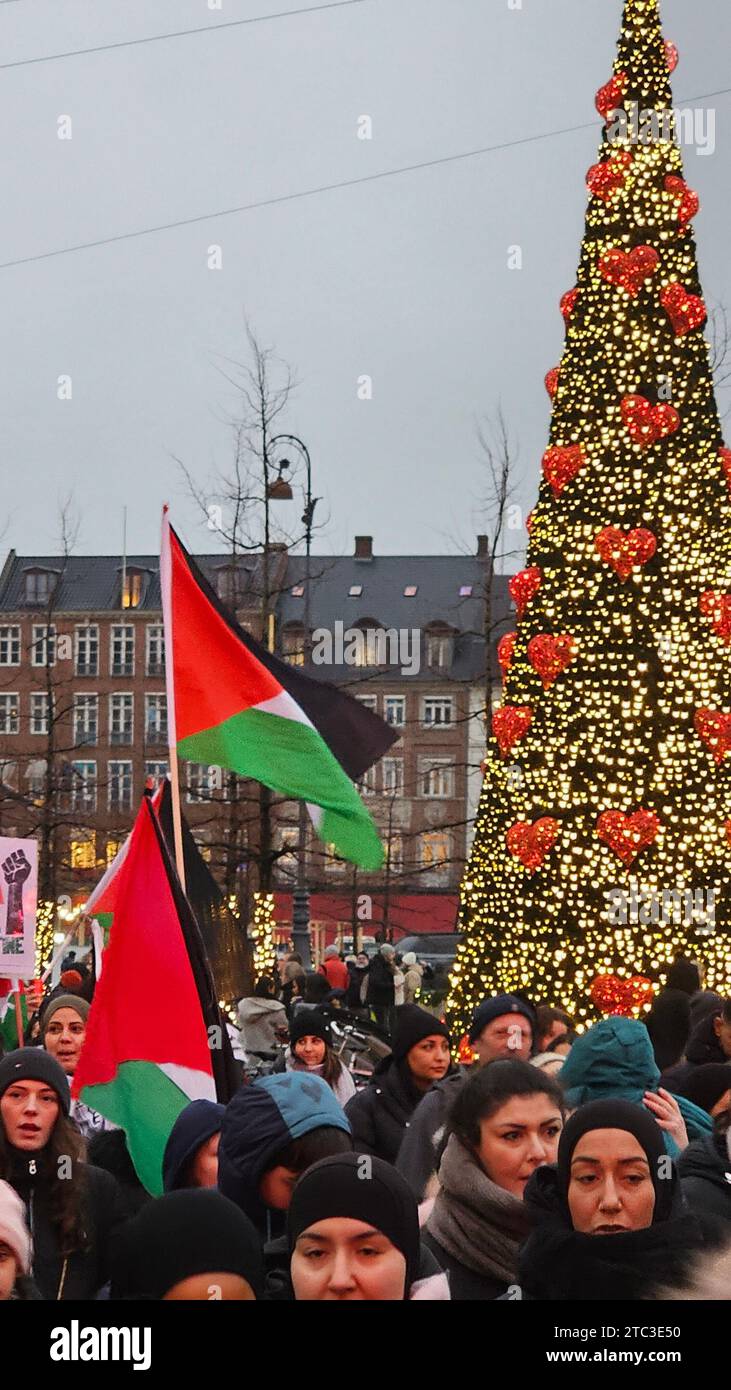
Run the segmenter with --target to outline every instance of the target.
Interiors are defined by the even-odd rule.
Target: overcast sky
[[[369,0],[222,29],[216,26],[305,6],[304,0],[174,0],[1,0],[0,13],[2,164],[3,481],[9,519],[1,544],[25,553],[55,549],[59,498],[73,488],[82,523],[78,549],[88,553],[118,551],[126,504],[129,551],[155,551],[164,499],[192,548],[213,549],[170,456],[182,455],[201,482],[230,456],[223,416],[234,401],[215,363],[244,354],[243,315],[295,370],[301,383],[281,424],[305,438],[312,452],[315,493],[325,496],[330,520],[315,549],[347,553],[355,533],[370,533],[381,553],[439,553],[471,545],[481,523],[476,419],[501,405],[519,444],[520,501],[527,511],[534,501],[550,412],[542,376],[560,357],[564,333],[557,300],[574,282],[586,200],[584,174],[595,159],[600,130],[593,93],[611,74],[622,0],[526,0],[515,10],[504,0]],[[696,228],[705,298],[731,306],[729,219],[731,95],[714,96],[717,150],[708,158],[686,149],[686,176],[703,200]],[[677,105],[731,85],[731,7],[726,0],[663,0],[664,29],[681,50],[673,88]],[[306,191],[586,123],[578,131],[310,195]],[[18,67],[23,60],[199,27],[205,32]],[[14,265],[8,263],[195,217],[199,222]],[[523,270],[507,270],[507,247],[522,246]],[[284,197],[279,203],[221,217],[206,215]],[[222,247],[222,269],[207,268],[209,246]],[[358,379],[372,377],[372,400],[358,400]],[[58,400],[58,378],[71,376],[72,399]],[[358,139],[358,120],[372,119],[372,140]],[[57,138],[63,116],[71,118],[72,139]]]

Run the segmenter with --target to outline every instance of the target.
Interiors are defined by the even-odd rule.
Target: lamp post
[[[292,931],[294,950],[301,956],[304,967],[308,968],[311,963],[311,948],[309,926],[309,894],[307,886],[307,850],[308,818],[306,804],[300,800],[298,815],[297,877],[293,895],[293,910]],[[291,434],[279,434],[269,441],[270,450],[277,445],[293,445],[304,460],[306,469],[305,508],[301,519],[305,527],[304,641],[304,663],[308,660],[311,648],[310,617],[310,560],[313,518],[316,504],[319,499],[312,497],[311,461],[308,449],[300,438]],[[282,475],[292,467],[286,458],[280,462],[277,480],[270,485],[270,496],[283,499],[292,497],[291,485]]]

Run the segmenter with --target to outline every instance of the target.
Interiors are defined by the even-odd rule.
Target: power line
[[[87,48],[8,62],[0,64],[0,70],[44,63],[89,54],[98,53],[193,35],[214,33],[225,29],[250,25],[288,17],[292,17],[365,3],[365,0],[328,0],[328,2],[275,13],[270,15],[258,16],[146,37],[110,43]],[[0,0],[1,4],[10,0]]]
[[[541,133],[390,169],[346,180],[342,180],[209,213],[176,220],[75,245],[0,263],[0,270],[155,234],[216,219],[274,206],[342,189],[363,185],[408,173],[461,161],[491,153],[522,146],[596,127],[596,121],[591,121],[560,129]],[[687,99],[695,102],[730,93],[729,88]]]

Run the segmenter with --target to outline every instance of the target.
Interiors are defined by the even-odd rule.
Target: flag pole
[[[163,507],[160,561],[160,580],[163,612],[166,690],[167,694],[167,710],[168,744],[175,858],[178,875],[184,894],[186,890],[182,828],[174,698],[173,655],[172,576],[172,561],[168,507],[166,503]]]

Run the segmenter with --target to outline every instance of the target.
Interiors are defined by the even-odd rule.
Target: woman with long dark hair
[[[0,1177],[13,1187],[24,1204],[33,1244],[31,1273],[45,1301],[93,1299],[109,1278],[110,1245],[123,1216],[117,1184],[109,1174],[85,1162],[85,1143],[69,1119],[69,1090],[66,1076],[58,1063],[40,1048],[23,1048],[10,1053],[0,1063]]]
[[[290,1046],[283,1069],[290,1071],[308,1072],[320,1076],[331,1088],[343,1108],[357,1091],[351,1075],[333,1049],[330,1025],[324,1014],[317,1009],[299,1009],[292,1021],[290,1027]]]

